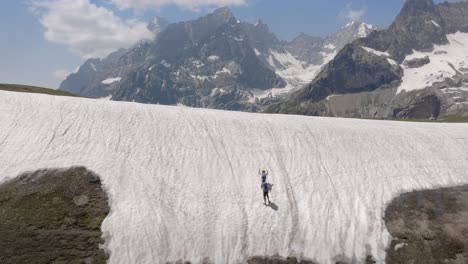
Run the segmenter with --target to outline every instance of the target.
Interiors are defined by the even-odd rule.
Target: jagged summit
[[[214,15],[221,17],[227,20],[228,20],[235,17],[233,13],[232,12],[229,7],[225,6],[214,10],[211,14]]]
[[[326,43],[331,44],[336,47],[337,50],[340,50],[347,44],[358,38],[363,38],[368,36],[372,32],[379,29],[378,27],[370,24],[364,23],[366,22],[351,21],[343,27],[329,37],[328,38]]]
[[[169,24],[169,21],[165,18],[158,16],[156,16],[152,18],[148,24],[148,29],[156,35],[163,31]]]
[[[401,23],[403,21],[409,21],[414,22],[414,21],[422,18],[426,18],[430,17],[432,19],[436,19],[441,21],[439,11],[436,4],[431,0],[407,0],[404,5],[396,19],[394,23],[395,24]]]
[[[352,26],[356,24],[356,23],[360,23],[358,22],[353,20],[353,21],[348,22],[344,27],[345,28],[351,27]]]
[[[404,5],[400,13],[400,15],[409,15],[416,16],[421,13],[426,12],[436,12],[437,10],[436,4],[431,0],[407,0]]]
[[[147,26],[158,36],[152,40],[142,42],[123,52],[115,53],[112,60],[108,58],[97,61],[90,61],[78,72],[69,76],[61,85],[60,89],[91,97],[103,97],[118,100],[165,104],[182,104],[186,106],[256,111],[265,105],[262,101],[272,91],[277,91],[283,95],[301,87],[313,79],[324,64],[334,57],[343,46],[364,34],[368,34],[368,28],[359,31],[359,23],[328,39],[301,34],[292,42],[279,40],[275,34],[270,31],[268,25],[259,19],[256,23],[240,22],[228,7],[222,7],[194,20],[175,23],[168,25],[166,18],[154,17]]]

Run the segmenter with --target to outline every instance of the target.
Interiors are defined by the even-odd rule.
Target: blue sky
[[[404,0],[377,1],[373,0],[211,0],[3,0],[0,9],[0,83],[18,83],[57,88],[64,76],[78,67],[89,57],[100,57],[121,46],[128,46],[139,39],[147,36],[145,25],[154,15],[165,17],[172,22],[194,19],[209,12],[217,6],[229,5],[238,19],[253,22],[261,18],[280,39],[290,40],[301,32],[318,36],[325,36],[335,31],[353,18],[381,26],[389,25],[402,7]]]

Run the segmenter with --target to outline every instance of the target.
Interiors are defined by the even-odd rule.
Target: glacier
[[[405,72],[399,87],[397,93],[401,93],[403,91],[411,91],[423,89],[431,86],[436,83],[445,81],[446,79],[450,79],[459,74],[465,74],[468,72],[466,59],[468,56],[468,48],[465,43],[468,43],[468,33],[457,32],[453,34],[447,34],[447,38],[450,44],[440,45],[435,45],[433,52],[425,52],[413,50],[413,53],[409,55],[405,58],[405,61],[427,57],[430,59],[430,63],[417,68],[412,68],[408,67],[403,64],[401,66]]]
[[[109,196],[111,211],[101,227],[110,253],[109,263],[162,263],[186,260],[199,264],[207,260],[213,263],[245,263],[250,256],[294,256],[328,264],[338,257],[357,263],[364,262],[366,255],[372,255],[378,263],[384,263],[385,250],[391,239],[382,218],[387,203],[404,191],[468,184],[468,124],[421,123],[257,114],[77,98],[0,91],[0,182],[26,171],[81,165],[98,173]],[[273,186],[270,198],[276,207],[263,206],[258,168],[268,169],[270,173],[268,180]]]

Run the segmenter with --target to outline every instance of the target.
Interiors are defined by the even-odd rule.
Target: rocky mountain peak
[[[442,22],[440,16],[439,11],[437,7],[432,0],[407,0],[404,5],[396,19],[393,25],[402,26],[402,25],[413,24],[420,22],[426,22],[429,18],[429,20],[433,20],[440,24]]]
[[[169,21],[165,18],[157,16],[153,18],[152,18],[148,24],[148,29],[156,35],[158,34],[162,31],[169,25]]]
[[[228,21],[233,18],[235,17],[229,8],[230,7],[225,6],[217,9],[213,11],[212,15],[216,16],[220,18],[222,18],[226,21]]]
[[[431,13],[436,12],[437,8],[433,0],[407,0],[404,5],[400,13],[400,16],[417,16],[422,13],[426,13],[430,12]]]
[[[303,32],[301,32],[296,38],[295,37],[291,43],[293,45],[300,44],[309,45],[313,46],[318,43],[322,43],[323,42],[323,38],[319,37],[311,36]]]
[[[411,53],[414,48],[414,50],[425,51],[432,50],[434,44],[444,44],[448,43],[444,29],[445,25],[444,21],[441,16],[439,10],[432,0],[408,0],[403,7],[396,19],[389,28],[386,39],[380,45],[380,50],[389,50],[393,57],[400,61],[403,60],[406,55]]]
[[[267,32],[265,31],[269,31],[269,28],[267,24],[263,23],[263,22],[260,18],[259,21],[258,19],[254,25],[257,29],[257,30],[261,30]]]
[[[372,32],[379,29],[378,27],[373,25],[362,22],[355,21],[351,21],[332,35],[327,39],[327,43],[332,44],[339,50],[349,43],[358,38],[364,38],[368,36]]]
[[[310,36],[302,32],[293,42],[279,40],[260,19],[255,23],[242,22],[236,19],[229,8],[223,7],[194,20],[174,23],[169,25],[166,19],[157,17],[151,20],[148,27],[157,34],[156,38],[129,48],[101,61],[90,61],[78,72],[63,82],[60,89],[73,91],[89,97],[105,97],[112,96],[112,100],[121,100],[150,103],[171,104],[179,103],[190,106],[252,111],[269,103],[269,99],[264,101],[270,89],[276,89],[288,86],[280,96],[284,96],[312,80],[320,68],[332,58],[341,47],[355,39],[359,28],[359,23],[345,30],[351,32],[344,38],[339,38],[340,44],[329,44],[324,38]]]
[[[345,25],[344,28],[349,28],[354,26],[358,23],[360,22],[355,21],[351,21]]]

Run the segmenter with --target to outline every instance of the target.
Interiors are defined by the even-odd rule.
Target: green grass
[[[46,94],[51,95],[62,96],[79,97],[83,97],[69,92],[40,87],[23,85],[13,84],[0,84],[0,90],[16,92],[35,93]]]
[[[417,122],[439,123],[468,123],[468,116],[460,116],[450,115],[452,116],[439,117],[439,119],[435,120],[426,119],[408,118],[370,118],[368,119],[375,120],[383,120],[396,121]]]

